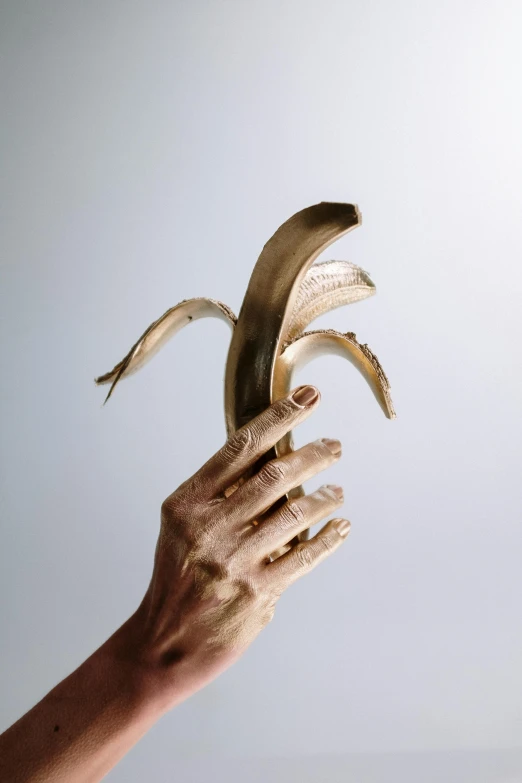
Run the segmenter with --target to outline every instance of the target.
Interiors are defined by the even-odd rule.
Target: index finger
[[[203,500],[208,500],[223,492],[233,484],[288,432],[308,417],[320,400],[319,390],[315,386],[303,385],[293,390],[285,397],[278,400],[237,430],[217,452],[194,474],[190,483],[197,488],[197,494]]]

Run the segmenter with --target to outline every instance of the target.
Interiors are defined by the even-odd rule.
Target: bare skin
[[[93,654],[0,737],[0,780],[12,783],[34,783],[42,781],[90,783],[101,780],[162,715],[210,682],[241,656],[274,614],[275,604],[285,589],[340,547],[350,529],[348,520],[332,518],[317,534],[274,559],[269,556],[299,533],[331,514],[342,505],[342,488],[327,484],[311,494],[286,501],[273,512],[272,506],[288,492],[338,461],[342,450],[338,440],[324,439],[312,442],[284,457],[268,462],[242,482],[242,475],[283,436],[309,416],[321,399],[317,388],[305,385],[279,400],[236,432],[203,466],[164,501],[151,581],[138,610]]]

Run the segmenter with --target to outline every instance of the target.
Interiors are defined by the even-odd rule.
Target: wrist
[[[117,762],[152,726],[161,716],[167,705],[150,674],[135,654],[133,622],[127,622],[33,707],[2,735],[3,741],[0,745],[0,780],[75,780],[79,783],[101,779]]]
[[[158,655],[147,640],[140,612],[139,611],[129,617],[103,645],[95,652],[106,660],[108,667],[116,673],[118,678],[124,681],[135,709],[156,720],[200,688],[204,684],[197,675],[198,668],[192,656],[186,653],[182,655]]]

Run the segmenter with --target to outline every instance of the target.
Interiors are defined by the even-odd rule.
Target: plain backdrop
[[[355,368],[336,357],[319,358],[296,376],[295,383],[315,383],[323,394],[319,410],[293,433],[298,446],[318,437],[339,437],[344,448],[342,461],[306,486],[309,491],[324,481],[343,484],[352,533],[344,548],[282,595],[274,619],[235,666],[160,721],[107,778],[113,783],[300,781],[510,783],[522,782],[521,358],[522,4],[516,0],[363,0],[186,0],[0,0],[1,161],[1,350],[0,729],[8,726],[91,653],[134,611],[150,579],[161,501],[224,443],[223,378],[230,331],[221,323],[202,319],[183,331],[141,372],[122,383],[107,406],[92,380],[119,361],[148,324],[181,299],[204,295],[225,301],[236,313],[262,246],[291,213],[322,200],[358,203],[364,222],[321,257],[352,260],[371,273],[378,295],[320,318],[314,325],[352,331],[378,355],[390,379],[398,419],[387,421]]]

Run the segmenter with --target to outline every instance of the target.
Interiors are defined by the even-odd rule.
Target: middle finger
[[[341,443],[334,439],[324,438],[312,442],[291,453],[265,463],[257,473],[250,477],[231,495],[223,501],[221,508],[232,525],[236,526],[262,515],[284,495],[293,488],[303,483],[338,460],[341,455]]]

